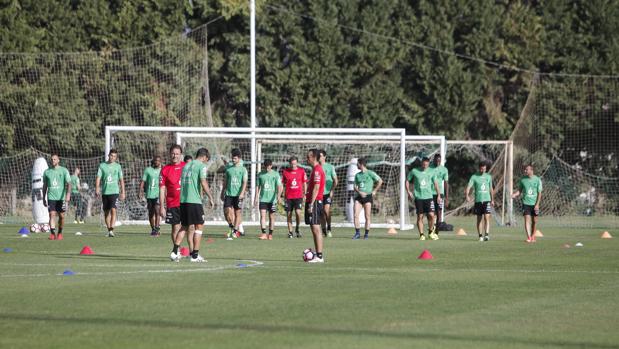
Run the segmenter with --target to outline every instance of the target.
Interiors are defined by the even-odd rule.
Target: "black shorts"
[[[54,212],[63,213],[66,211],[66,202],[63,200],[48,200],[47,205],[48,203],[48,211],[51,212],[56,211]]]
[[[303,208],[303,198],[299,198],[295,199],[287,199],[285,203],[285,208],[286,212],[290,212],[294,210],[299,210]]]
[[[147,199],[147,207],[149,214],[156,213],[159,207],[159,198],[155,198],[157,199]]]
[[[479,216],[487,214],[491,214],[492,206],[491,206],[489,201],[485,201],[487,202],[475,202],[474,207],[474,213]]]
[[[259,205],[259,209],[262,210],[266,210],[266,211],[271,213],[275,213],[277,208],[277,204],[276,203],[260,202]]]
[[[170,208],[167,208],[166,212],[165,223],[168,224],[174,225],[182,223],[181,222],[181,218],[180,207],[174,207]]]
[[[107,210],[116,209],[118,205],[119,194],[112,194],[108,195],[102,195],[102,202],[103,210]]]
[[[434,213],[435,211],[434,200],[432,199],[415,199],[415,206],[417,215],[424,214]]]
[[[323,201],[324,205],[331,205],[332,203],[332,197],[331,199],[330,194],[324,194],[323,197]]]
[[[313,209],[311,213],[309,211],[310,203],[306,203],[305,212],[305,224],[310,225],[320,225],[321,223],[321,218],[323,214],[323,202],[319,200],[316,200],[313,205],[312,209]]]
[[[242,200],[239,199],[239,196],[225,196],[224,199],[224,208],[228,208],[231,207],[235,209],[235,210],[239,210],[242,209]]]
[[[181,203],[180,210],[180,214],[181,226],[187,226],[197,224],[204,224],[204,212],[202,204],[190,203]]]
[[[534,205],[524,205],[523,203],[523,215],[525,216],[530,215],[528,216],[536,217],[540,215],[540,214],[539,210],[536,210]]]
[[[364,197],[360,197],[362,196],[358,195],[355,197],[355,201],[359,202],[361,205],[365,205],[367,203],[373,204],[373,199],[372,194],[368,194]]]
[[[438,195],[433,195],[433,199],[435,211],[442,211],[443,209],[443,202],[438,203]]]

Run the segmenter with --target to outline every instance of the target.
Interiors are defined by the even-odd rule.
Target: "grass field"
[[[392,236],[377,228],[369,241],[351,241],[351,230],[336,229],[335,237],[326,241],[324,266],[302,263],[301,250],[312,245],[307,228],[304,239],[285,239],[281,228],[273,241],[258,241],[255,229],[245,238],[225,242],[222,229],[208,231],[209,243],[202,245],[207,264],[173,263],[168,260],[170,245],[168,235],[151,239],[142,227],[120,227],[117,238],[105,238],[96,225],[67,225],[64,241],[49,241],[43,233],[20,239],[15,225],[0,225],[0,249],[11,248],[12,252],[0,252],[0,348],[412,348],[619,348],[619,240],[599,239],[600,230],[541,229],[546,236],[533,245],[524,244],[521,228],[494,228],[491,242],[477,243],[471,218],[462,225],[470,233],[467,238],[444,232],[440,241],[417,241],[411,231]],[[431,250],[434,260],[417,260],[424,248]],[[79,256],[83,245],[91,246],[96,255]],[[78,229],[87,233],[82,236],[73,235]],[[61,275],[69,268],[75,275]],[[572,247],[580,241],[584,247]]]

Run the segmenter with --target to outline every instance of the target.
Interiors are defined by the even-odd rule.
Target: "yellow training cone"
[[[387,232],[387,234],[391,235],[395,235],[397,234],[397,230],[395,228],[391,227],[390,227]]]
[[[601,235],[601,238],[605,239],[609,239],[613,237],[612,236],[608,231],[604,231]]]
[[[540,230],[536,230],[534,234],[535,237],[544,237],[544,236]]]
[[[457,236],[466,236],[467,234],[464,230],[463,228],[459,228],[457,232],[456,233]]]

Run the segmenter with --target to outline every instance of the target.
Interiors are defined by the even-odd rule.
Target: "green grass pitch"
[[[67,224],[64,241],[48,241],[44,233],[21,239],[15,225],[0,225],[0,348],[371,348],[617,348],[619,344],[619,239],[600,239],[601,230],[547,228],[540,224],[545,236],[533,245],[526,245],[521,228],[493,228],[491,242],[478,243],[471,218],[456,223],[466,229],[468,237],[458,237],[451,233],[442,233],[440,241],[418,241],[411,230],[390,237],[384,229],[374,229],[368,241],[351,241],[351,229],[335,229],[335,237],[325,241],[325,265],[303,263],[302,250],[314,246],[305,226],[303,239],[287,239],[280,227],[274,241],[258,241],[256,229],[249,229],[248,236],[234,241],[223,240],[223,228],[207,228],[201,251],[209,263],[194,265],[185,260],[177,264],[168,260],[170,245],[167,226],[162,226],[162,238],[150,238],[145,227],[119,227],[116,238],[105,238],[99,226]],[[432,252],[434,260],[416,259],[425,248]],[[90,245],[96,255],[79,256],[82,246]],[[61,275],[69,268],[75,275]],[[85,232],[83,236],[75,236],[77,230]],[[584,247],[573,247],[579,241]]]

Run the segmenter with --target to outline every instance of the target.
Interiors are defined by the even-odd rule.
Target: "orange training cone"
[[[463,228],[459,228],[457,232],[456,233],[457,236],[466,236],[467,234],[464,230]]]
[[[540,230],[536,230],[534,233],[534,236],[537,237],[544,237],[544,236]]]
[[[418,257],[418,259],[426,260],[433,259],[433,257],[429,250],[424,250]]]
[[[612,236],[608,231],[604,231],[601,235],[601,238],[606,239],[611,239],[612,237]]]
[[[180,252],[181,256],[185,257],[189,256],[190,253],[188,248],[186,247],[182,247],[180,250]]]
[[[93,255],[94,253],[92,249],[88,246],[84,246],[80,252],[80,255]]]
[[[387,234],[391,235],[395,235],[397,234],[397,230],[395,228],[391,227],[390,227],[387,232]]]

